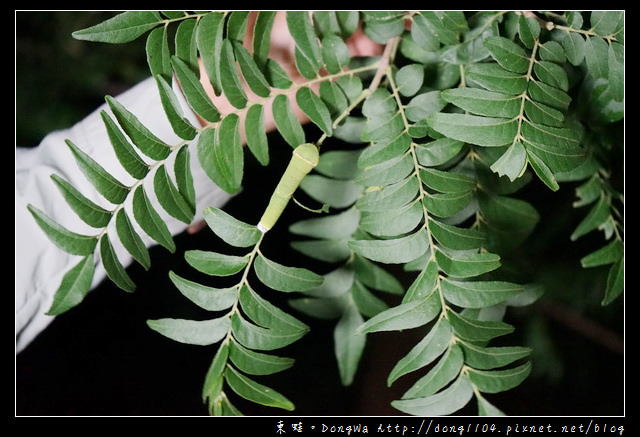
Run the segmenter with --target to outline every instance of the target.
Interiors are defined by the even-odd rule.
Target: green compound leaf
[[[214,319],[201,321],[167,318],[147,321],[147,325],[155,331],[171,339],[181,343],[204,346],[214,344],[223,339],[227,334],[231,326],[231,322],[229,316],[224,316]]]
[[[95,270],[94,258],[92,254],[84,257],[73,267],[65,274],[60,286],[56,292],[51,306],[46,314],[53,316],[62,314],[79,304],[90,291]]]
[[[290,411],[295,409],[294,404],[281,394],[270,388],[256,382],[242,374],[232,367],[228,366],[225,372],[225,378],[230,387],[240,396],[255,403],[267,406],[279,408]]]
[[[98,240],[97,236],[82,235],[71,231],[60,225],[39,209],[32,205],[28,205],[28,209],[40,227],[54,244],[69,254],[76,255],[87,256],[93,254],[97,244]]]
[[[73,37],[79,40],[102,42],[117,44],[129,42],[134,40],[146,32],[161,24],[163,20],[158,11],[126,11],[111,18],[103,22],[85,29],[73,32]]]
[[[310,290],[320,285],[323,280],[322,276],[303,268],[285,266],[268,259],[259,253],[254,262],[254,268],[259,280],[272,289],[285,292],[293,292],[295,291],[302,292]]]

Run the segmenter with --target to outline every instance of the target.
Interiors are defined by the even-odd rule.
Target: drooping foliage
[[[310,328],[298,318],[302,315],[334,320],[335,353],[342,384],[353,383],[369,334],[423,328],[425,335],[393,368],[387,379],[389,386],[409,373],[420,377],[393,405],[400,412],[416,415],[450,415],[474,401],[479,415],[504,414],[486,396],[518,387],[531,372],[528,347],[504,344],[515,328],[504,320],[510,307],[524,307],[536,301],[544,291],[539,285],[523,282],[502,268],[502,260],[532,236],[540,219],[536,206],[518,196],[523,188],[537,181],[552,192],[568,181],[577,185],[575,207],[584,217],[571,236],[575,240],[600,229],[605,237],[602,248],[581,257],[583,267],[611,266],[602,304],[619,299],[624,287],[623,195],[609,182],[616,169],[608,152],[617,145],[607,129],[624,118],[624,13],[619,11],[576,12],[348,11],[286,12],[286,23],[295,43],[295,66],[302,79],[294,81],[280,64],[269,57],[269,37],[277,12],[131,11],[73,34],[78,39],[120,44],[145,36],[149,69],[156,80],[163,107],[180,142],[166,145],[113,97],[106,98],[111,113],[102,113],[116,156],[134,183],[121,182],[83,151],[81,144],[68,143],[80,169],[105,202],[99,206],[60,177],[52,177],[72,210],[96,232],[86,236],[60,226],[35,206],[29,209],[51,241],[80,260],[65,276],[49,312],[58,316],[78,304],[89,291],[96,266],[102,263],[110,279],[126,292],[136,289],[113,247],[119,244],[146,269],[151,263],[141,232],[171,252],[176,246],[163,218],[169,215],[188,224],[195,218],[195,195],[188,146],[196,142],[198,160],[213,183],[230,193],[238,192],[243,183],[246,138],[247,149],[262,165],[270,165],[269,141],[265,131],[265,111],[272,111],[279,134],[292,148],[312,142],[321,153],[317,167],[299,183],[302,192],[326,207],[289,227],[293,249],[331,267],[319,274],[303,266],[285,266],[261,249],[270,233],[212,206],[202,212],[209,229],[231,247],[228,253],[193,250],[184,255],[192,268],[211,277],[211,283],[202,284],[168,272],[179,293],[212,315],[209,320],[149,319],[148,327],[177,342],[217,346],[201,394],[212,415],[242,414],[233,404],[234,395],[262,405],[292,410],[295,405],[286,396],[260,382],[260,376],[284,371],[295,362],[274,352],[302,338]],[[384,47],[381,55],[369,58],[351,57],[346,41],[360,27],[370,39]],[[221,114],[201,83],[200,61],[215,93],[226,97],[235,110]],[[195,127],[184,115],[172,83],[175,77],[191,109],[206,123]],[[309,138],[293,111],[290,96],[318,129],[318,138]],[[289,294],[290,309],[279,308],[257,289]],[[329,136],[343,146],[323,149]],[[232,285],[216,286],[218,277],[232,278]]]

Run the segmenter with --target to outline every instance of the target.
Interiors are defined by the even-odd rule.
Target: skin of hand
[[[279,63],[294,83],[301,83],[305,80],[296,70],[294,57],[295,43],[288,29],[286,21],[286,11],[279,11],[276,15],[271,34],[269,58]],[[374,42],[365,35],[360,27],[346,41],[351,57],[370,56],[379,56],[383,51],[383,46]],[[241,126],[243,125],[246,110],[239,111],[228,102],[224,95],[216,95],[202,63],[200,61],[200,81],[210,98],[221,114],[226,114],[234,112],[239,113]],[[277,128],[271,110],[271,105],[264,104],[265,127],[267,132],[272,132]],[[308,123],[309,119],[300,109],[293,98],[294,92],[288,95],[294,112],[302,124]],[[246,85],[245,88],[248,99],[247,109],[252,102],[260,101],[264,103],[264,99],[254,95]],[[199,232],[205,225],[204,221],[199,221],[188,227],[187,232],[191,234]],[[248,32],[243,43],[250,52],[253,38],[252,32]],[[250,13],[248,29],[252,29],[256,14]],[[205,120],[199,119],[203,127],[208,124]],[[241,135],[244,135],[244,129],[240,129]],[[242,136],[242,144],[246,143]]]

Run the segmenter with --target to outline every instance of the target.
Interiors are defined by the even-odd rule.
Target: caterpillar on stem
[[[271,197],[268,205],[257,226],[262,233],[265,233],[273,227],[279,218],[296,190],[304,178],[312,169],[316,167],[319,161],[319,152],[317,146],[311,143],[305,143],[295,148],[293,152],[292,157],[284,173],[274,191]]]

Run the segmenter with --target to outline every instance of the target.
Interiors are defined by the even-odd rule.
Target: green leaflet
[[[177,26],[174,38],[174,47],[175,57],[181,59],[197,76],[199,73],[199,69],[196,42],[195,38],[196,20],[182,20]]]
[[[239,220],[218,208],[211,206],[203,211],[203,217],[210,229],[218,236],[227,243],[233,246],[240,247],[248,247],[257,244],[260,239],[262,234],[255,225],[250,225]]]
[[[442,281],[441,285],[443,293],[447,300],[456,305],[467,308],[479,308],[494,305],[516,295],[522,291],[522,286],[517,284],[501,281],[460,281],[446,278]]]
[[[441,270],[450,277],[463,278],[475,277],[487,273],[496,269],[500,266],[500,258],[497,254],[482,252],[468,252],[464,251],[456,252],[452,251],[436,250],[435,255],[436,259]]]
[[[287,11],[286,16],[287,25],[296,45],[297,52],[302,60],[309,66],[309,70],[303,69],[300,72],[307,78],[313,78],[320,69],[323,63],[320,45],[315,33],[309,12],[305,11]]]
[[[239,295],[239,299],[242,309],[249,318],[261,326],[266,328],[303,334],[309,330],[308,326],[278,308],[266,300],[261,298],[250,286],[246,285],[241,288]]]
[[[119,260],[107,235],[103,235],[100,240],[100,251],[101,259],[107,275],[118,287],[126,291],[131,292],[135,291],[135,284],[128,275],[124,267]]]
[[[531,363],[526,363],[513,369],[497,370],[488,370],[490,371],[471,369],[469,372],[469,379],[473,385],[477,387],[479,391],[486,393],[498,393],[516,387],[528,377],[531,371]]]
[[[323,132],[329,136],[331,136],[333,131],[331,116],[327,107],[324,103],[309,87],[301,87],[296,94],[296,102],[300,108]]]
[[[435,365],[408,390],[403,395],[402,399],[407,399],[422,398],[433,395],[443,388],[452,381],[459,375],[464,363],[464,357],[461,347],[456,344],[451,344],[446,350],[442,356]]]
[[[366,336],[356,332],[358,328],[364,320],[355,306],[348,306],[342,315],[334,330],[335,355],[337,359],[341,382],[345,386],[350,385],[353,381],[366,344]]]
[[[147,61],[152,76],[156,77],[160,76],[166,82],[170,82],[172,73],[170,60],[170,56],[167,27],[163,26],[162,28],[156,28],[150,32],[147,38],[145,49],[146,49]]]
[[[385,263],[402,263],[409,262],[414,260],[426,252],[429,246],[427,235],[423,230],[410,235],[386,240],[354,240],[349,242],[349,246],[357,253],[374,261]]]
[[[244,166],[244,157],[239,129],[239,117],[235,114],[229,114],[223,119],[217,129],[206,129],[200,134],[198,142],[198,158],[208,176],[221,188],[231,194],[236,193],[240,188],[243,176]]]
[[[491,147],[504,146],[512,143],[516,135],[518,128],[518,124],[517,120],[461,114],[436,113],[428,116],[427,120],[430,126],[447,137],[467,143],[475,144],[480,146]]]
[[[293,403],[276,391],[258,383],[243,375],[231,367],[227,367],[225,377],[231,388],[239,395],[246,399],[259,404],[280,408],[291,411],[295,408]]]
[[[105,227],[111,219],[112,212],[105,209],[96,204],[87,198],[70,184],[60,177],[54,174],[51,177],[63,195],[67,203],[82,220],[89,225],[95,228]]]
[[[269,161],[269,156],[268,143],[264,121],[264,109],[262,105],[252,104],[247,111],[245,121],[245,136],[248,147],[257,160],[263,165],[268,165]]]
[[[238,292],[237,287],[218,289],[202,285],[197,283],[183,278],[173,272],[169,272],[169,277],[178,290],[186,297],[201,308],[210,311],[219,311],[230,308],[238,300]]]
[[[224,396],[223,392],[224,372],[230,353],[230,347],[228,342],[222,342],[217,351],[210,365],[205,378],[202,391],[202,398],[204,402],[210,401],[209,402],[211,414],[216,414],[215,410],[220,407],[220,397]]]
[[[149,167],[145,161],[141,158],[113,120],[104,110],[100,113],[108,133],[110,141],[118,159],[123,168],[133,177],[137,179],[143,179],[149,171]]]
[[[175,244],[172,236],[165,222],[162,218],[155,210],[146,194],[142,185],[135,190],[133,200],[133,211],[135,219],[144,231],[153,239],[171,252],[175,252]]]
[[[441,311],[440,299],[437,293],[432,293],[424,297],[404,303],[378,314],[365,322],[357,331],[361,333],[367,333],[372,332],[409,329],[425,325],[435,318]]]
[[[287,143],[294,148],[302,144],[306,143],[305,135],[300,122],[294,112],[290,102],[286,95],[282,94],[278,94],[273,100],[272,105],[273,116],[278,130]]]
[[[151,264],[150,257],[147,247],[138,234],[131,222],[128,215],[124,209],[118,211],[116,218],[116,230],[119,238],[123,245],[136,261],[142,265],[147,270],[149,269]]]
[[[223,93],[231,104],[236,108],[241,109],[245,107],[248,101],[247,96],[242,84],[239,73],[236,66],[233,46],[230,39],[224,39],[222,42],[220,60],[220,80]]]
[[[405,413],[418,416],[431,416],[448,415],[458,410],[468,403],[473,395],[473,391],[471,383],[468,376],[461,374],[448,388],[436,394],[429,396],[420,398],[397,400],[392,402],[392,406]]]
[[[111,18],[103,22],[85,29],[73,32],[73,37],[80,40],[103,42],[116,44],[129,42],[137,38],[149,30],[162,23],[162,18],[157,11],[126,11]]]
[[[531,349],[524,347],[486,347],[480,346],[471,342],[459,342],[465,355],[465,360],[467,364],[477,369],[490,369],[502,367],[512,363],[527,356],[531,353]]]
[[[196,34],[196,42],[203,66],[216,95],[220,93],[221,89],[221,75],[220,70],[221,66],[220,62],[221,50],[224,32],[224,14],[215,12],[207,14],[200,19]]]
[[[199,321],[167,318],[147,321],[147,325],[153,330],[175,341],[187,344],[200,345],[210,345],[218,342],[227,335],[231,322],[228,316],[218,318],[209,320]]]
[[[500,321],[483,321],[461,315],[453,311],[448,311],[447,314],[448,319],[457,337],[472,342],[482,342],[511,333],[514,329],[512,326]]]
[[[94,258],[91,253],[83,258],[64,275],[62,282],[55,294],[52,304],[46,314],[53,316],[60,315],[79,304],[90,291],[94,273],[95,271]]]
[[[70,149],[79,167],[85,176],[102,196],[112,203],[117,204],[122,203],[129,193],[129,188],[124,185],[109,173],[86,153],[81,150],[70,141],[65,142]]]
[[[46,234],[51,241],[57,246],[66,252],[75,255],[87,256],[93,254],[97,244],[98,240],[96,236],[83,235],[72,232],[60,225],[39,209],[32,205],[28,205],[29,210],[39,226]]]
[[[227,276],[235,274],[241,271],[249,263],[249,256],[237,256],[208,251],[198,250],[190,250],[185,253],[185,259],[190,265],[199,271],[214,276]]]
[[[244,347],[235,341],[231,342],[229,357],[232,363],[242,372],[253,375],[267,375],[283,371],[289,368],[294,364],[294,360],[289,358],[279,357],[253,351]]]
[[[444,352],[447,348],[452,337],[452,332],[451,327],[446,318],[440,318],[425,337],[417,344],[413,347],[409,353],[399,360],[391,371],[387,379],[388,386],[400,377],[404,375],[424,367],[428,365]]]
[[[307,333],[303,330],[284,330],[261,327],[244,318],[241,314],[237,313],[232,316],[232,330],[234,338],[243,346],[250,349],[263,350],[268,351],[282,348],[291,344],[298,340]]]
[[[193,221],[194,212],[191,206],[183,196],[168,175],[165,165],[161,165],[156,171],[154,178],[154,190],[157,195],[158,200],[163,209],[171,215],[184,223],[189,224]]]
[[[232,40],[233,51],[240,68],[243,77],[252,92],[261,97],[268,97],[271,91],[270,86],[262,71],[254,59],[245,47],[237,40]]]
[[[190,140],[194,138],[196,134],[196,130],[186,118],[185,118],[174,91],[166,80],[161,75],[155,76],[164,110],[175,133],[182,138],[186,140]]]
[[[129,111],[119,102],[114,98],[110,96],[106,96],[105,98],[111,110],[114,114],[120,125],[124,131],[136,146],[147,156],[155,160],[162,160],[168,157],[171,151],[168,145],[155,136],[152,132],[141,123],[136,116]]]
[[[295,267],[291,267],[285,266],[270,260],[259,254],[254,261],[254,267],[259,279],[266,285],[273,289],[285,292],[302,291],[306,291],[316,287],[322,282],[322,277],[306,269]]]
[[[179,58],[173,56],[171,59],[173,69],[180,83],[186,99],[195,112],[205,120],[211,122],[215,122],[220,120],[220,115],[201,83],[198,77],[189,67],[186,63]]]

